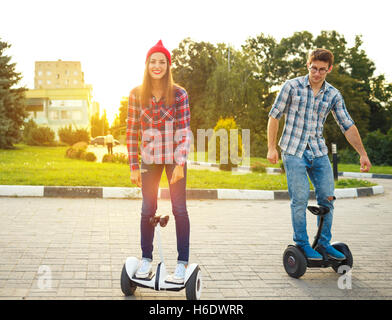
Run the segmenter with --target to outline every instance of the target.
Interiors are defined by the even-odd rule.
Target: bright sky
[[[121,98],[128,95],[129,91],[141,82],[144,68],[145,56],[149,48],[160,39],[170,51],[177,47],[181,40],[188,37],[196,41],[207,41],[213,43],[223,42],[228,43],[239,49],[248,37],[254,37],[261,33],[272,36],[279,41],[283,37],[291,36],[294,32],[307,30],[317,37],[321,30],[335,30],[346,37],[349,46],[353,46],[355,35],[363,34],[363,48],[376,65],[376,74],[385,74],[388,80],[392,82],[392,60],[390,52],[392,48],[390,36],[392,25],[390,14],[392,6],[388,0],[356,1],[335,0],[319,1],[289,0],[268,1],[254,0],[168,0],[164,1],[144,0],[14,0],[1,2],[0,38],[13,46],[6,52],[17,65],[15,69],[23,74],[22,84],[32,89],[34,85],[34,62],[41,60],[64,60],[81,61],[86,83],[93,85],[93,100],[100,102],[101,110],[106,108],[110,124],[118,110]]]

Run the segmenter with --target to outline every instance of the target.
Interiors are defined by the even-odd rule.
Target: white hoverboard
[[[178,291],[186,288],[186,298],[189,300],[199,300],[201,295],[202,287],[202,280],[200,268],[197,263],[190,264],[186,269],[184,281],[183,283],[170,282],[167,278],[168,276],[164,262],[161,244],[160,227],[166,227],[169,217],[170,216],[159,217],[161,216],[155,216],[150,219],[150,223],[155,227],[158,240],[158,245],[161,262],[157,266],[156,272],[151,274],[146,278],[136,278],[136,272],[140,265],[141,261],[135,257],[128,257],[123,267],[121,275],[121,289],[125,296],[133,295],[137,287],[151,288],[157,291],[161,290]]]

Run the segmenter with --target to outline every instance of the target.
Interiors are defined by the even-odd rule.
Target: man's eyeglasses
[[[319,69],[315,67],[309,67],[309,69],[312,74],[316,74],[318,72],[321,74],[319,75],[323,75],[329,70],[325,68],[321,68]]]

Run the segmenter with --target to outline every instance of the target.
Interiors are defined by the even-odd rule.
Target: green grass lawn
[[[130,171],[127,164],[99,163],[65,158],[66,147],[34,147],[19,144],[15,150],[0,150],[0,185],[31,185],[54,186],[101,186],[134,187],[130,180]],[[188,169],[187,185],[188,189],[213,189],[217,188],[232,189],[286,190],[287,186],[285,175],[269,175],[261,173],[235,174],[223,171],[195,170]],[[336,184],[336,188],[369,186],[375,185],[365,180],[347,179],[342,179]],[[160,185],[167,188],[168,182],[164,173]],[[267,163],[266,159],[254,157],[252,161]]]

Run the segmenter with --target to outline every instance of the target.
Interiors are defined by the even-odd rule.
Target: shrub
[[[59,137],[61,141],[69,145],[73,145],[78,142],[83,141],[87,143],[89,142],[89,133],[87,129],[79,129],[73,130],[72,125],[70,125],[59,129],[58,132]]]
[[[102,159],[102,163],[107,162],[117,163],[128,164],[128,158],[126,154],[122,153],[116,153],[112,154],[105,154]]]
[[[34,129],[39,128],[33,119],[29,119],[29,121],[25,122],[23,126],[23,139],[26,144],[27,144],[28,139],[30,139],[31,131]]]
[[[53,145],[55,136],[55,132],[48,127],[36,127],[38,128],[33,128],[31,129],[27,138],[26,142],[28,145],[37,146]]]
[[[109,154],[105,154],[102,159],[103,164],[104,163],[109,162],[114,162],[113,159],[114,158],[113,155]]]
[[[362,187],[368,187],[372,186],[372,183],[370,181],[358,179],[341,179],[336,182],[336,187],[344,188],[348,188],[357,187],[359,182]]]
[[[87,152],[85,155],[85,160],[93,162],[96,161],[97,157],[96,156],[93,152]]]
[[[73,159],[78,159],[79,157],[79,155],[78,150],[74,149],[71,147],[66,150],[66,157]]]
[[[338,160],[340,163],[349,164],[358,164],[359,162],[359,156],[357,152],[353,149],[345,149],[341,150],[338,150]]]
[[[368,133],[368,134],[364,140],[364,145],[368,154],[369,158],[373,165],[392,165],[392,129],[390,129],[386,135],[379,130],[372,132]]]
[[[54,145],[54,141],[55,135],[54,131],[47,127],[39,127],[33,119],[29,119],[29,121],[24,124],[23,134],[23,138],[24,142],[28,145],[37,146],[50,146]]]
[[[213,139],[216,139],[216,147],[215,145],[217,159],[219,159],[220,163],[219,168],[222,170],[231,170],[232,167],[237,167],[241,160],[242,152],[242,140],[240,135],[238,135],[238,140],[236,141],[230,138],[230,129],[238,129],[234,118],[225,118],[227,119],[220,118],[217,123],[214,129],[215,133]],[[222,140],[223,145],[227,145],[227,154],[221,153],[220,146]],[[222,132],[221,129],[226,130],[227,136],[220,137],[218,131]]]
[[[86,150],[88,146],[87,142],[81,141],[79,142],[78,142],[72,145],[72,147],[73,149],[86,151]]]
[[[122,153],[116,153],[114,154],[115,160],[115,162],[124,164],[128,164],[128,156],[126,154]]]
[[[65,156],[68,157],[70,157],[70,153],[72,152],[72,147],[71,147],[67,149],[66,152]]]
[[[91,161],[95,161],[96,157],[94,153],[90,152],[86,152],[87,147],[87,143],[83,142],[78,142],[71,147],[66,150],[66,154],[65,156],[72,159],[78,159]],[[87,155],[88,153],[93,154],[88,156]]]

